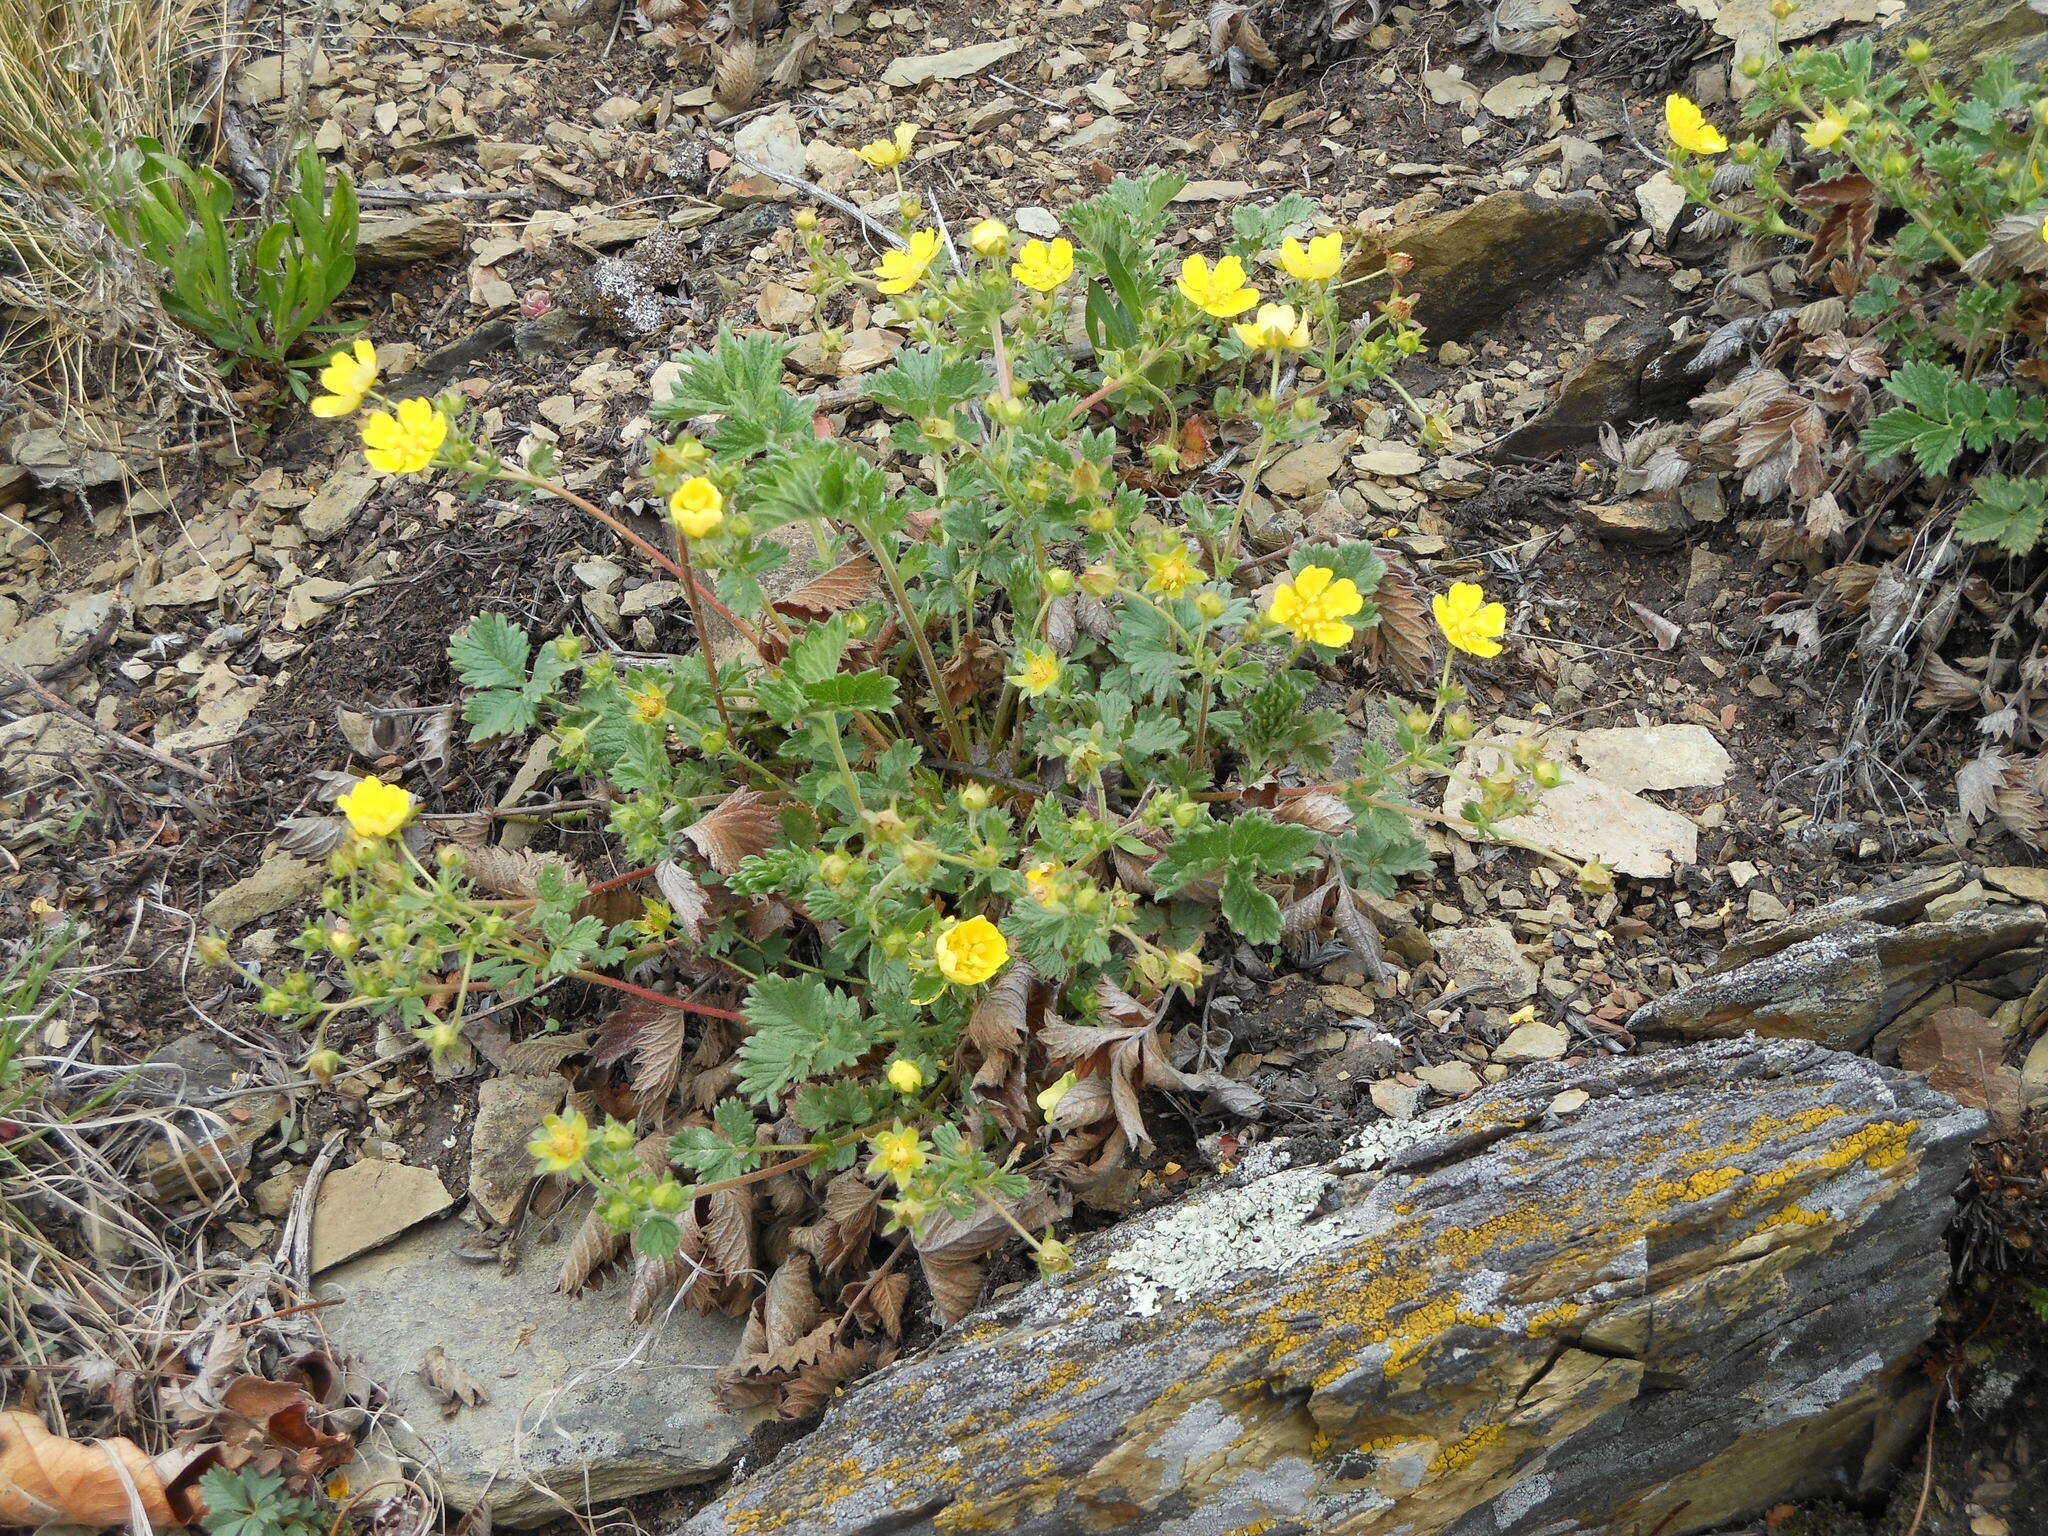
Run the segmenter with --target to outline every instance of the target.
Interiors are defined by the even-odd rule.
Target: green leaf
[[[531,645],[528,635],[499,613],[480,614],[452,639],[448,656],[462,682],[473,689],[524,688]]]
[[[707,414],[723,418],[711,437],[711,444],[722,453],[749,457],[784,439],[808,435],[812,408],[782,385],[782,373],[790,343],[759,332],[742,338],[722,328],[713,348],[688,350],[675,358],[678,368],[668,400],[653,403],[650,414],[665,420],[684,421]]]
[[[646,1211],[641,1214],[634,1231],[635,1248],[642,1254],[656,1260],[664,1260],[674,1257],[681,1247],[681,1229],[674,1217],[658,1212]]]
[[[1865,458],[1880,461],[1906,452],[1911,454],[1924,474],[1945,474],[1962,448],[1963,429],[1957,424],[1933,420],[1912,409],[1901,407],[1886,412],[1870,422],[1861,435],[1859,446]]]
[[[894,708],[898,695],[896,679],[873,669],[854,674],[841,674],[804,687],[812,708],[842,711],[874,710],[885,711]]]
[[[710,1183],[737,1177],[758,1167],[760,1155],[751,1150],[758,1134],[753,1111],[739,1098],[726,1098],[714,1108],[712,1126],[685,1127],[670,1139],[668,1154],[671,1163],[694,1170],[703,1182]]]
[[[1256,877],[1292,874],[1313,861],[1318,835],[1309,828],[1277,821],[1261,811],[1245,811],[1229,822],[1214,822],[1183,832],[1150,872],[1161,894],[1169,895],[1200,879],[1221,877],[1223,885],[1222,911],[1232,927],[1253,943],[1272,943],[1280,936],[1278,904],[1256,887]]]
[[[490,689],[473,695],[464,704],[463,717],[472,726],[471,740],[480,741],[495,737],[522,733],[531,728],[537,720],[537,708],[522,692],[509,689]]]
[[[2000,476],[1982,476],[1972,484],[1977,498],[1961,512],[1956,526],[1959,537],[1973,543],[1994,543],[2013,555],[2024,555],[2037,546],[2048,523],[2048,481]]]
[[[851,1066],[872,1043],[854,998],[813,978],[769,975],[755,984],[743,1009],[754,1032],[739,1046],[739,1091],[764,1102],[773,1102],[792,1083]]]
[[[989,389],[991,377],[976,359],[948,358],[935,350],[899,352],[895,364],[870,376],[864,386],[865,396],[888,409],[911,419],[946,417],[956,407]]]

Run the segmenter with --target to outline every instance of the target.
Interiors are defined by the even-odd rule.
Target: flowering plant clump
[[[1239,212],[1227,250],[1180,260],[1159,243],[1179,179],[1155,175],[1068,210],[1069,234],[1021,246],[993,219],[959,243],[917,233],[872,273],[911,344],[858,386],[873,448],[817,428],[812,405],[785,385],[783,340],[730,334],[676,358],[644,476],[650,503],[669,512],[665,548],[556,482],[548,464],[501,459],[444,400],[364,434],[398,473],[432,469],[563,499],[604,521],[682,589],[705,643],[682,655],[612,655],[480,615],[451,646],[476,740],[547,730],[555,765],[592,788],[626,868],[594,883],[561,858],[448,845],[426,859],[400,833],[411,814],[371,779],[351,791],[326,922],[302,942],[340,962],[331,996],[300,981],[272,989],[281,1012],[387,1011],[439,1042],[476,1011],[568,986],[608,988],[618,1002],[601,1060],[635,1058],[632,1125],[559,1116],[533,1141],[539,1165],[598,1185],[600,1217],[656,1261],[685,1255],[714,1275],[691,1299],[719,1305],[753,1295],[753,1261],[721,1272],[713,1235],[761,1199],[816,1220],[786,1241],[824,1276],[864,1253],[873,1222],[908,1236],[947,1316],[973,1300],[959,1275],[1008,1236],[1022,1237],[1050,1271],[1070,1261],[1049,1230],[1071,1193],[1147,1141],[1140,1089],[1235,1094],[1199,1041],[1172,1032],[1230,947],[1337,938],[1377,962],[1362,899],[1427,866],[1410,784],[1445,772],[1473,731],[1452,662],[1501,650],[1505,610],[1461,586],[1443,616],[1446,660],[1420,701],[1395,701],[1393,734],[1332,774],[1338,716],[1314,702],[1321,669],[1359,666],[1387,565],[1363,542],[1248,548],[1261,474],[1346,396],[1379,387],[1422,342],[1398,287],[1354,322],[1339,318],[1340,232],[1272,247],[1314,213],[1304,198]],[[1528,751],[1481,782],[1463,815],[1481,831],[1529,806],[1545,762]],[[854,280],[814,224],[799,231],[825,297]],[[1213,462],[1189,445],[1221,438],[1234,452]],[[892,172],[893,139],[868,156]]]
[[[1694,104],[1674,97],[1667,112],[1676,181],[1704,208],[1702,227],[1738,230],[1719,332],[1707,340],[1699,361],[1725,376],[1695,403],[1697,426],[1660,428],[1654,453],[1638,454],[1653,488],[1701,471],[1729,476],[1745,496],[1774,505],[1777,520],[1762,522],[1769,558],[1806,563],[1823,574],[1809,601],[1779,606],[1769,620],[1810,656],[1830,634],[1855,647],[1894,687],[1877,691],[1939,709],[1982,709],[1987,739],[2041,749],[2040,668],[2023,661],[2036,642],[2013,643],[2015,624],[2038,636],[2031,564],[2011,571],[2011,599],[1992,599],[1983,577],[2039,550],[2048,521],[2048,370],[2042,360],[2048,281],[2048,94],[1998,59],[1964,82],[1937,72],[1930,43],[1908,40],[1887,69],[1870,41],[1742,61],[1755,88],[1742,116],[1753,132],[1716,128]],[[1937,652],[1975,612],[1992,621],[1976,658],[1952,664]],[[1979,815],[2001,794],[2004,769],[1988,761],[1962,799]],[[2011,793],[2039,806],[2019,763]]]

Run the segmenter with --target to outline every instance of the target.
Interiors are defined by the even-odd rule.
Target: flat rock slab
[[[435,1170],[387,1160],[365,1159],[328,1175],[322,1182],[314,1206],[311,1235],[310,1266],[315,1275],[382,1244],[410,1228],[443,1212],[454,1202]]]
[[[1730,969],[1712,971],[1641,1007],[1629,1020],[1629,1028],[1647,1037],[1695,1040],[1753,1034],[1815,1040],[1839,1049],[1861,1049],[1931,989],[1957,980],[1983,961],[2040,943],[2048,924],[2040,907],[1999,907],[1967,912],[1953,918],[1896,928],[1865,920],[1847,921]]]
[[[1530,191],[1510,190],[1492,194],[1462,208],[1426,217],[1368,236],[1347,263],[1344,275],[1348,280],[1379,272],[1386,253],[1399,251],[1413,258],[1413,271],[1401,280],[1404,291],[1417,295],[1416,321],[1428,327],[1431,344],[1462,337],[1499,322],[1514,304],[1542,285],[1584,265],[1615,232],[1614,220],[1590,193],[1551,198]],[[1383,283],[1340,289],[1340,304],[1348,317],[1384,295]]]
[[[323,1314],[335,1348],[392,1394],[387,1422],[399,1453],[429,1469],[450,1505],[468,1511],[487,1502],[495,1525],[526,1529],[563,1517],[563,1506],[608,1501],[707,1479],[721,1472],[745,1444],[746,1426],[711,1399],[712,1372],[731,1361],[740,1340],[741,1321],[687,1313],[646,1326],[629,1320],[625,1285],[570,1298],[554,1290],[559,1264],[542,1251],[513,1271],[459,1260],[454,1252],[471,1230],[453,1219],[433,1223],[324,1277],[319,1293],[347,1300]],[[489,1393],[489,1401],[444,1418],[438,1397],[418,1377],[422,1359],[434,1346]]]
[[[1942,1234],[1981,1116],[1907,1075],[1802,1042],[1749,1040],[1614,1061],[1531,1067],[1495,1090],[1399,1124],[1375,1123],[1337,1161],[1248,1175],[1084,1241],[1071,1273],[1027,1285],[833,1402],[819,1428],[680,1528],[680,1536],[937,1536],[941,1533],[1325,1536],[1523,1536],[1569,1532],[1693,1532],[1747,1515],[1860,1466],[1882,1405],[1931,1327],[1949,1269]]]
[[[1664,725],[1589,729],[1575,733],[1571,747],[1590,775],[1627,793],[1716,786],[1724,783],[1733,763],[1729,753],[1710,731],[1696,724]]]
[[[1564,774],[1558,786],[1543,791],[1533,811],[1500,823],[1502,834],[1578,861],[1596,860],[1622,874],[1641,879],[1668,878],[1678,866],[1692,864],[1697,858],[1697,827],[1689,817],[1560,762]],[[1446,780],[1441,808],[1446,816],[1457,818],[1463,805],[1478,797],[1476,779],[1497,770],[1507,759],[1507,751],[1494,743],[1474,743]]]

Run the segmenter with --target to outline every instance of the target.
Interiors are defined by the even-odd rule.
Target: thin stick
[[[729,151],[737,162],[752,171],[784,185],[799,189],[816,199],[856,220],[874,236],[893,248],[902,248],[906,243],[902,237],[870,217],[849,201],[804,178],[757,163],[734,148]]]
[[[192,776],[209,785],[220,783],[216,775],[126,736],[99,723],[63,699],[10,659],[0,657],[0,669],[20,687],[32,694],[53,710],[110,742],[159,765]]]

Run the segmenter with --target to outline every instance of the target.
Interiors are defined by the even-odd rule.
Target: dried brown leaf
[[[452,1418],[465,1407],[479,1406],[489,1401],[488,1394],[479,1382],[447,1357],[442,1346],[434,1345],[426,1351],[418,1373],[427,1387],[438,1396],[443,1416]]]
[[[764,853],[774,842],[780,830],[778,802],[758,791],[739,788],[682,832],[720,876],[735,873],[744,859]]]
[[[880,593],[879,567],[872,558],[862,554],[812,578],[775,602],[774,607],[785,615],[822,621],[835,613],[867,603]]]

